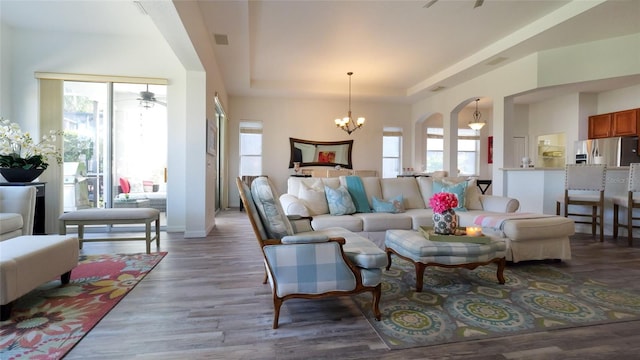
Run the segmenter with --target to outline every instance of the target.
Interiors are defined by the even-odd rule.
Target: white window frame
[[[425,136],[425,172],[430,173],[437,171],[444,170],[444,147],[443,142],[444,138],[443,133],[443,128],[427,128]],[[442,165],[437,168],[432,167],[429,161],[429,154],[430,152],[435,154],[440,153],[440,161]],[[429,149],[429,139],[439,139],[442,144],[442,149]]]
[[[473,169],[469,169],[472,171],[466,172],[461,169],[461,175],[477,176],[479,174],[480,152],[480,137],[477,131],[472,129],[468,129],[458,129],[458,166],[460,169],[461,159],[461,154],[470,154],[470,156],[474,158],[473,165]],[[460,150],[465,148],[464,144],[460,142],[470,141],[470,140],[474,142],[473,146],[474,150]]]
[[[473,171],[468,174],[463,172],[463,175],[478,175],[480,166],[480,137],[476,131],[471,129],[458,129],[458,135],[457,139],[458,143],[458,155],[457,153],[458,164],[460,164],[460,153],[471,153],[475,158]],[[426,172],[430,172],[442,170],[442,168],[438,169],[432,168],[429,163],[429,153],[441,153],[442,164],[444,161],[444,145],[442,150],[436,149],[429,149],[429,139],[437,139],[444,140],[444,132],[442,128],[427,128],[425,136],[425,156]],[[475,149],[470,151],[468,150],[459,150],[464,148],[461,143],[461,141],[475,140]]]
[[[258,151],[252,152],[248,151],[248,149],[243,149],[243,136],[248,134],[253,135],[259,134],[262,141],[262,123],[258,121],[240,121],[239,137],[239,176],[257,176],[262,175],[262,146]],[[249,159],[252,159],[252,163],[260,164],[258,167],[246,170],[244,165]]]
[[[383,132],[383,150],[382,173],[382,177],[396,177],[401,174],[402,158],[402,152],[403,136],[401,131],[394,129],[384,129]],[[386,137],[393,137],[398,138],[398,144],[397,155],[392,156],[387,154],[384,147],[385,143],[384,138]],[[384,160],[395,160],[396,165],[394,169],[389,168],[389,161]]]

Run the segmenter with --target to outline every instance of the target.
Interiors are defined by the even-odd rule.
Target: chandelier
[[[481,118],[481,114],[478,109],[478,103],[480,99],[479,98],[475,100],[476,102],[476,107],[474,112],[473,113],[473,119],[468,125],[471,129],[475,130],[479,130],[486,124],[480,120]]]
[[[335,122],[336,126],[340,128],[349,134],[349,135],[356,130],[362,127],[365,121],[365,117],[359,117],[356,122],[352,117],[351,106],[351,77],[353,74],[353,72],[348,72],[347,74],[349,77],[349,103],[348,116],[341,119],[336,119]]]

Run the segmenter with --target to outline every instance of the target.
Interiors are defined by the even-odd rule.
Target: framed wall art
[[[493,162],[493,136],[489,136],[488,139],[488,154],[487,158],[488,164],[492,164]]]

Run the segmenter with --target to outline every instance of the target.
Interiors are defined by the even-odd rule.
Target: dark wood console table
[[[488,189],[491,185],[492,184],[492,180],[476,180],[476,183],[477,185],[480,189],[482,194],[485,194]]]
[[[0,184],[0,186],[36,186],[36,197],[35,214],[33,230],[33,235],[45,235],[45,187],[46,183],[42,182],[5,182]]]

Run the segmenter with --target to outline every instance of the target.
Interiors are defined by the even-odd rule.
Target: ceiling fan
[[[146,87],[146,91],[141,91],[139,96],[141,96],[135,100],[140,101],[140,105],[148,109],[149,108],[153,107],[156,103],[166,106],[166,103],[157,100],[154,93],[149,91],[149,86],[147,83]]]
[[[476,0],[474,5],[474,9],[475,8],[482,6],[484,2],[484,0]],[[428,8],[435,4],[438,0],[430,0],[424,7],[424,8]]]

